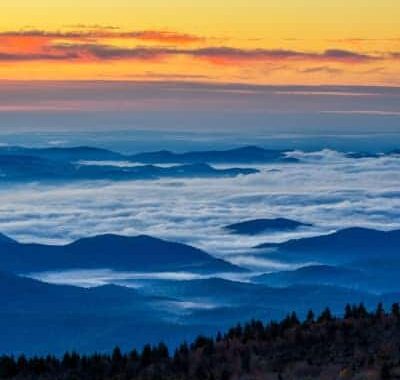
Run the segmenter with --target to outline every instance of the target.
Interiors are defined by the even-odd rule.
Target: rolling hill
[[[220,151],[215,150],[211,151],[197,151],[182,153],[176,153],[166,150],[154,152],[142,153],[130,156],[131,161],[146,163],[197,163],[201,162],[214,163],[240,163],[255,164],[279,162],[283,162],[290,163],[297,162],[297,159],[286,157],[285,152],[277,150],[269,150],[254,146],[248,146],[244,147]]]
[[[255,235],[260,234],[264,232],[285,231],[292,231],[297,229],[301,227],[308,227],[312,225],[310,224],[304,223],[289,219],[283,218],[277,218],[273,219],[257,219],[249,220],[229,225],[224,228],[235,234],[250,235]]]
[[[144,180],[166,178],[198,178],[204,177],[208,178],[233,177],[240,175],[248,175],[258,173],[258,169],[246,168],[236,168],[216,169],[209,165],[203,163],[171,166],[165,167],[150,165],[118,166],[103,160],[101,165],[97,165],[90,161],[93,164],[82,164],[78,162],[72,162],[60,160],[59,158],[51,159],[45,157],[24,155],[0,155],[0,177],[4,181],[14,182],[39,181],[46,181],[87,180]]]
[[[364,228],[348,228],[326,235],[292,240],[282,243],[266,243],[255,247],[265,251],[264,256],[278,258],[283,261],[296,262],[315,262],[325,264],[339,265],[351,263],[358,260],[365,261],[374,258],[384,257],[387,259],[397,257],[400,244],[400,230],[387,231],[381,231]]]
[[[16,273],[22,273],[48,271],[76,269],[96,269],[103,268],[126,271],[186,271],[198,273],[234,272],[243,271],[243,269],[216,258],[199,249],[187,245],[170,242],[148,236],[127,237],[109,234],[80,239],[70,244],[64,245],[18,244],[12,241],[5,243],[0,256],[0,266],[3,270]]]

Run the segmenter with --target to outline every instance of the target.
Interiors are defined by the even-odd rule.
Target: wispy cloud
[[[349,115],[362,115],[383,116],[400,116],[400,111],[394,110],[373,110],[370,109],[366,110],[340,110],[334,111],[336,110],[326,111],[321,111],[321,113]]]
[[[27,61],[68,61],[80,58],[76,53],[72,52],[54,53],[34,53],[24,54],[8,53],[0,52],[0,61],[18,62]]]
[[[213,120],[222,107],[226,113],[241,115],[240,119],[249,117],[249,123],[265,128],[261,119],[267,115],[302,114],[315,114],[318,119],[321,111],[358,110],[397,111],[400,97],[400,89],[389,87],[325,86],[270,86],[222,83],[218,84],[209,82],[214,78],[194,73],[190,75],[147,71],[143,71],[137,75],[133,74],[123,77],[124,81],[116,82],[67,82],[58,81],[56,86],[50,82],[12,82],[5,81],[1,83],[3,92],[0,96],[0,112],[31,112],[35,111],[66,112],[124,112],[132,113],[169,111],[188,119],[184,124],[194,125],[196,117],[182,116],[182,109],[187,116],[191,111],[209,115],[211,122],[202,124],[203,131],[209,125],[214,127],[220,123]],[[235,123],[230,119],[229,125],[239,125],[239,120]],[[226,120],[219,126],[223,129],[227,124]],[[168,123],[165,117],[160,124]],[[143,81],[149,78],[153,81]],[[258,115],[255,119],[252,115]]]
[[[300,69],[299,72],[308,74],[321,73],[335,74],[339,74],[344,72],[344,70],[327,66],[319,66],[315,67],[311,67],[303,69]]]
[[[7,60],[32,60],[63,59],[67,60],[76,59],[85,59],[118,60],[122,59],[143,60],[157,59],[178,56],[184,56],[195,58],[203,59],[215,64],[237,64],[249,62],[275,62],[294,61],[317,62],[364,63],[381,59],[380,57],[373,56],[347,51],[328,50],[321,53],[311,53],[298,51],[284,50],[273,50],[261,49],[249,50],[226,47],[210,47],[195,49],[165,48],[159,47],[143,47],[123,48],[115,46],[96,43],[84,44],[61,43],[50,46],[47,50],[51,52],[46,54],[39,52],[35,54],[15,54],[1,53],[0,59]]]
[[[62,31],[28,30],[0,32],[0,61],[14,61],[63,60],[69,61],[80,60],[158,60],[162,58],[172,58],[178,56],[183,56],[199,60],[205,60],[212,64],[223,65],[237,65],[246,64],[250,62],[261,63],[300,61],[320,63],[339,63],[360,64],[383,59],[382,55],[373,55],[354,51],[331,48],[321,52],[283,49],[268,49],[264,48],[248,49],[229,46],[206,46],[207,39],[201,36],[173,31],[155,30],[122,31],[118,29],[102,28],[87,29],[82,28],[78,30]],[[122,46],[117,42],[122,39],[132,40],[132,46]],[[198,44],[195,48],[189,48],[185,45]],[[153,45],[147,43],[158,43],[157,47]],[[146,45],[137,45],[138,41]]]
[[[176,44],[187,44],[201,42],[205,41],[205,38],[191,34],[163,31],[152,31],[148,30],[146,31],[142,31],[129,33],[124,36],[131,37],[145,41],[149,41],[164,42]]]
[[[147,41],[162,42],[177,44],[185,44],[205,41],[204,37],[186,33],[181,33],[172,31],[156,30],[122,31],[118,28],[114,27],[89,26],[78,30],[64,31],[48,31],[36,29],[28,30],[10,31],[0,32],[0,38],[5,37],[21,38],[40,37],[48,39],[105,39],[133,39]]]
[[[378,59],[377,57],[350,51],[330,49],[320,53],[314,53],[302,51],[277,49],[241,49],[222,46],[224,47],[208,47],[184,52],[182,53],[208,59],[215,63],[220,63],[258,61],[266,62],[299,60],[308,61],[332,61],[330,62],[359,63],[368,62],[372,60]]]

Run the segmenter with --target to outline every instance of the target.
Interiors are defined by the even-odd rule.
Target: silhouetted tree
[[[312,311],[308,313],[304,323],[300,324],[296,313],[291,313],[279,323],[271,322],[265,325],[260,321],[253,320],[243,325],[238,325],[229,330],[226,335],[218,334],[216,340],[200,335],[190,346],[186,343],[181,344],[171,358],[167,347],[163,342],[155,346],[145,345],[141,352],[134,350],[125,354],[117,347],[109,354],[80,355],[76,353],[66,353],[61,359],[53,356],[27,358],[21,355],[17,360],[11,356],[0,356],[0,380],[11,380],[188,380],[255,379],[283,379],[283,373],[287,379],[298,379],[365,378],[388,379],[395,378],[400,371],[400,339],[399,308],[398,304],[392,305],[391,315],[386,314],[381,304],[377,305],[376,310],[369,313],[363,305],[346,305],[344,318],[334,318],[329,309],[325,309],[316,320]]]
[[[306,321],[306,323],[310,324],[314,323],[315,319],[315,315],[313,311],[311,310],[309,310],[307,314]]]
[[[345,312],[344,317],[346,319],[351,319],[353,316],[353,310],[350,304],[347,304],[345,308]]]
[[[375,313],[376,318],[380,319],[381,318],[383,317],[385,312],[384,311],[383,304],[380,302],[377,307]]]
[[[394,303],[392,306],[391,311],[392,315],[396,318],[400,318],[400,308],[398,303]]]
[[[329,308],[325,308],[323,312],[321,314],[318,319],[318,322],[329,322],[333,320],[333,318],[331,312]]]

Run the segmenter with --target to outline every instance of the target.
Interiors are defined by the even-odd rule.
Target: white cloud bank
[[[400,157],[389,157],[354,159],[347,158],[336,152],[325,150],[315,153],[295,152],[291,154],[303,160],[301,164],[278,164],[262,166],[259,174],[222,179],[199,179],[116,182],[88,182],[53,186],[36,184],[12,186],[6,185],[0,186],[0,231],[23,242],[64,243],[86,236],[107,233],[130,235],[145,234],[191,244],[204,249],[212,254],[257,268],[267,270],[270,264],[257,257],[257,251],[250,250],[252,246],[260,243],[282,241],[290,238],[314,235],[352,226],[361,226],[387,230],[400,227]],[[284,217],[315,224],[314,228],[307,228],[291,233],[286,232],[247,237],[230,234],[221,227],[229,224],[249,219]],[[285,264],[272,262],[269,269],[273,270]]]

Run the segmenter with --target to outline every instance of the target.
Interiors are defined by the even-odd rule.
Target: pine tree
[[[345,308],[345,312],[344,317],[346,319],[350,319],[354,317],[352,308],[350,304],[347,304]]]
[[[318,319],[318,322],[329,322],[333,320],[333,318],[331,312],[329,308],[325,308],[323,312],[321,314]]]
[[[391,312],[394,317],[398,319],[399,317],[400,319],[400,307],[398,303],[394,303],[392,306]]]
[[[380,302],[377,307],[376,311],[375,312],[375,316],[377,319],[381,319],[384,315],[384,311],[383,304]]]
[[[307,324],[311,324],[314,323],[315,317],[315,315],[313,311],[311,310],[309,310],[307,314],[306,321]]]

